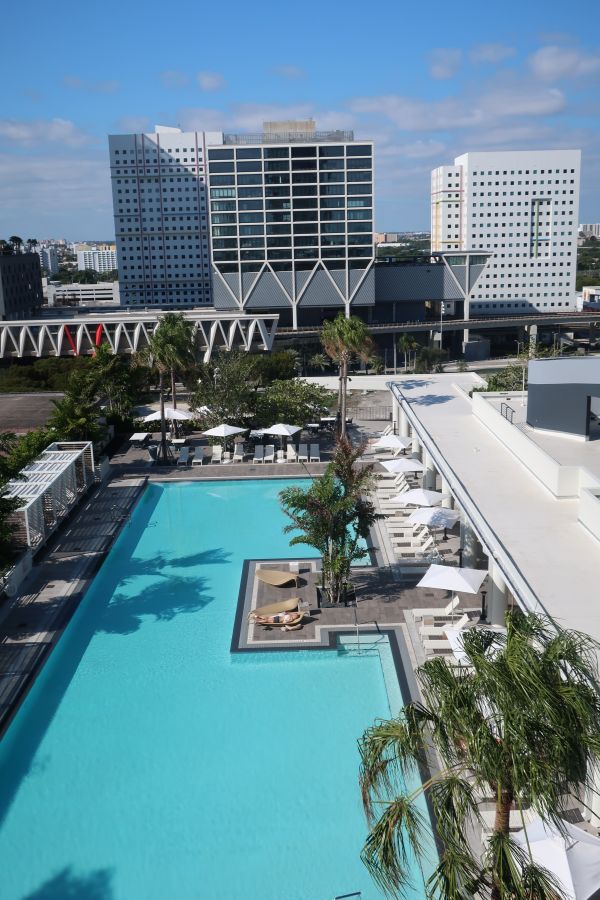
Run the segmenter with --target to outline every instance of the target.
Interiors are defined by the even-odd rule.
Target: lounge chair
[[[189,463],[189,459],[190,449],[184,445],[180,450],[177,462],[177,466],[187,466]]]
[[[441,624],[431,626],[425,625],[420,626],[419,631],[421,637],[446,637],[445,632],[451,623],[439,623]],[[463,630],[470,621],[470,617],[465,613],[456,622],[451,624],[451,627],[456,630]]]
[[[194,456],[192,460],[192,466],[202,466],[204,459],[208,457],[211,453],[211,447],[197,447]]]
[[[255,463],[263,463],[264,459],[264,446],[260,444],[256,444],[254,451],[254,454],[252,462]]]
[[[293,618],[288,622],[278,621],[280,622],[258,622],[254,619],[255,624],[259,624],[266,628],[275,627],[281,627],[283,631],[287,631],[296,630],[301,627],[302,622],[306,614],[303,612],[299,612],[295,613],[292,613]],[[278,613],[270,615],[279,615]]]
[[[213,445],[212,452],[211,463],[221,463],[223,456],[223,449],[222,445]]]
[[[266,445],[264,452],[264,457],[263,462],[265,463],[269,462],[273,463],[275,459],[275,445]]]
[[[319,444],[310,444],[310,462],[320,462],[321,460]]]
[[[243,443],[237,443],[235,446],[233,456],[233,462],[243,462],[244,458],[244,447]]]
[[[261,568],[257,568],[255,574],[256,578],[264,583],[274,586],[283,587],[293,582],[298,587],[298,574],[290,571]]]
[[[284,599],[253,609],[248,614],[248,619],[251,620],[257,616],[267,616],[274,615],[285,612],[291,612],[297,610],[299,601],[298,597]]]
[[[308,449],[308,445],[300,443],[297,456],[299,462],[308,462],[309,458]]]
[[[288,462],[297,462],[298,456],[295,448],[292,444],[288,444],[286,457]]]
[[[453,612],[460,603],[460,599],[456,594],[446,607],[424,608],[417,608],[412,610],[413,617],[416,619],[424,618],[430,616],[446,618],[451,618]]]

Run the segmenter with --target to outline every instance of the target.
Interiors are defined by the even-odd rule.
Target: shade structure
[[[381,464],[388,472],[392,473],[415,472],[424,471],[424,466],[418,459],[410,458],[400,458],[382,462]]]
[[[566,900],[588,900],[600,887],[600,839],[565,821],[563,823],[564,835],[553,825],[536,818],[521,831],[514,834],[513,839],[528,852],[528,844],[535,862],[550,871],[561,884],[563,889],[559,895]]]
[[[379,440],[372,445],[372,449],[380,450],[381,449],[387,449],[391,450],[406,449],[411,443],[411,439],[401,436],[391,434],[382,436]]]
[[[414,525],[425,525],[431,528],[450,528],[454,526],[460,517],[460,513],[456,510],[444,509],[437,507],[423,507],[416,510],[408,517],[407,524]]]
[[[478,593],[487,575],[487,570],[432,564],[416,587],[424,587],[474,594]]]
[[[400,493],[391,498],[391,502],[398,504],[400,506],[407,506],[412,505],[416,506],[429,507],[433,506],[440,502],[446,496],[441,492],[419,488],[415,488]]]
[[[300,432],[302,427],[283,423],[277,423],[267,428],[263,429],[263,433],[267,434],[288,437],[295,435],[299,430]]]
[[[223,423],[204,432],[203,435],[209,437],[226,438],[240,433],[246,430],[244,427],[232,426],[226,423]]]
[[[183,410],[166,407],[164,411],[165,419],[174,420],[191,420],[191,414]],[[160,410],[145,417],[144,421],[148,422],[153,421],[157,421],[161,419],[161,415]]]

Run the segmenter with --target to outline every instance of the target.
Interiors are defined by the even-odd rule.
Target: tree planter
[[[331,602],[328,591],[320,586],[316,586],[317,596],[317,600],[319,608],[335,608],[356,606],[356,593],[354,585],[348,584],[346,588],[340,603]]]

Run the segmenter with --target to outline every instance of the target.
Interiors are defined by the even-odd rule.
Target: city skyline
[[[63,4],[63,23],[49,44],[42,20],[12,17],[2,67],[6,84],[22,69],[18,47],[30,46],[33,61],[4,98],[0,126],[0,233],[59,234],[71,239],[113,234],[107,134],[151,131],[157,123],[195,130],[256,131],[264,119],[315,118],[318,128],[353,129],[357,139],[375,142],[376,231],[429,228],[429,172],[467,150],[540,149],[582,149],[581,221],[597,221],[600,204],[600,152],[597,93],[600,76],[600,52],[587,37],[594,30],[573,21],[571,10],[534,2],[525,7],[510,0],[492,29],[472,0],[454,14],[437,2],[429,5],[429,20],[444,24],[437,34],[418,17],[386,10],[366,20],[358,3],[346,5],[343,20],[333,6],[324,8],[310,0],[290,28],[282,28],[280,8],[269,0],[261,5],[261,14],[234,2],[226,42],[219,40],[223,24],[216,9],[189,12],[186,25],[151,2],[144,17],[109,1],[102,10],[115,27],[105,34],[111,53],[89,53],[94,20],[79,16],[73,3]],[[155,45],[157,20],[160,24],[160,53],[150,52]]]

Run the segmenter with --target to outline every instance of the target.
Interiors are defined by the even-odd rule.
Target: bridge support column
[[[529,354],[530,358],[534,356],[537,342],[538,328],[537,324],[532,324],[526,327],[527,332],[529,340]]]
[[[468,567],[477,568],[479,563],[484,559],[484,553],[481,544],[475,532],[469,522],[464,517],[461,519],[460,534],[461,563],[463,567]]]
[[[490,586],[488,604],[488,614],[487,618],[490,623],[494,625],[504,625],[506,620],[506,614],[508,607],[508,589],[501,570],[498,564],[494,559],[490,557],[488,570],[489,572],[489,582]]]
[[[413,428],[412,441],[412,445],[411,449],[412,451],[412,455],[414,458],[421,459],[421,445],[418,437],[416,433]]]
[[[403,408],[399,404],[398,408],[399,416],[398,434],[403,437],[408,437],[410,433],[410,430],[408,418]]]
[[[441,489],[442,493],[447,495],[446,498],[441,501],[442,508],[453,509],[454,507],[454,499],[451,492],[447,481],[442,474],[441,479]]]
[[[434,463],[428,451],[423,447],[423,462],[425,469],[423,476],[423,487],[427,490],[435,490],[437,478],[437,471]]]

